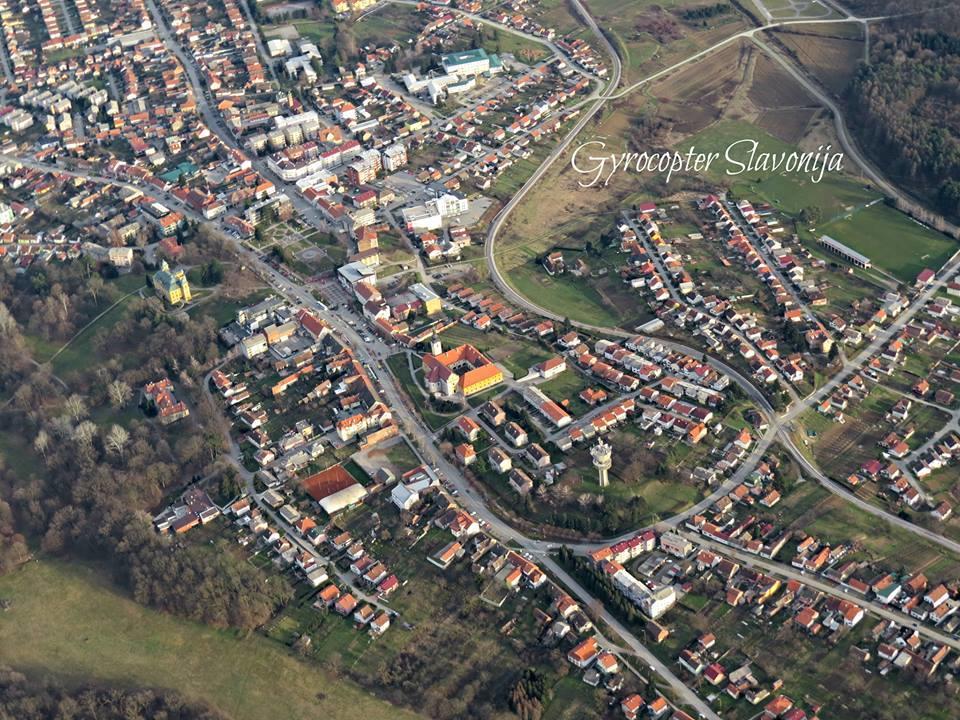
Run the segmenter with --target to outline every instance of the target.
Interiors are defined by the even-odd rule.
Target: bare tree
[[[61,439],[68,438],[72,435],[73,427],[69,417],[66,415],[61,415],[54,418],[50,423],[50,427],[54,435],[55,436]]]
[[[103,290],[105,285],[101,275],[94,275],[87,281],[87,288],[94,301],[94,303],[99,304],[99,295]]]
[[[69,296],[66,294],[61,286],[55,285],[51,292],[51,297],[58,302],[62,309],[63,317],[67,317],[69,310]]]
[[[7,307],[4,303],[0,303],[0,335],[7,337],[9,336],[17,330],[17,323]]]
[[[50,437],[47,431],[41,428],[37,434],[34,441],[34,447],[37,452],[40,452],[46,459],[46,451],[48,450],[50,442]]]
[[[76,422],[88,414],[88,409],[86,401],[84,397],[75,393],[68,397],[65,404],[65,408],[69,416]]]
[[[89,420],[84,420],[74,428],[73,435],[74,441],[81,445],[90,445],[97,433],[97,428],[96,424]]]
[[[133,394],[132,390],[129,384],[119,379],[116,379],[108,384],[108,394],[111,404],[119,408],[127,404],[130,400]]]
[[[107,450],[122,459],[130,436],[126,429],[115,423],[105,437],[105,446]]]

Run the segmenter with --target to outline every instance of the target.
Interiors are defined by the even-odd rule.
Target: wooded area
[[[206,706],[189,702],[169,691],[142,689],[124,689],[101,687],[86,687],[75,690],[69,690],[56,685],[31,682],[23,675],[8,668],[0,667],[0,720],[86,720],[94,718],[98,720],[127,720],[131,718],[152,718],[170,720],[228,720],[227,716]]]
[[[935,29],[898,28],[875,34],[871,47],[870,64],[862,64],[850,86],[849,97],[853,121],[851,125],[876,163],[900,182],[909,185],[940,212],[951,218],[960,217],[960,134],[960,33],[955,29]]]
[[[34,538],[44,551],[109,561],[117,579],[142,603],[216,626],[249,630],[262,625],[290,596],[290,585],[250,565],[234,548],[195,544],[155,533],[150,516],[164,504],[167,493],[178,492],[191,479],[212,473],[225,444],[216,416],[206,403],[196,401],[204,375],[220,355],[213,318],[168,311],[152,293],[124,300],[123,313],[111,325],[93,329],[85,350],[70,367],[69,384],[55,375],[50,364],[35,366],[31,359],[32,344],[49,338],[57,348],[111,304],[103,299],[103,278],[96,267],[77,264],[33,266],[26,274],[0,276],[0,397],[4,397],[0,434],[19,444],[21,460],[15,467],[0,465],[0,572],[24,561],[30,555],[24,538]],[[138,388],[161,377],[171,377],[186,397],[194,396],[187,425],[164,428],[136,410]],[[126,279],[126,287],[136,286],[136,274]],[[206,260],[217,248],[203,247]]]

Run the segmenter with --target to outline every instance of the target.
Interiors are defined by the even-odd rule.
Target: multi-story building
[[[153,287],[162,298],[171,305],[190,302],[192,298],[190,287],[185,271],[181,268],[171,271],[166,261],[163,261],[160,269],[152,278]]]
[[[426,386],[430,392],[447,397],[459,394],[465,398],[483,391],[503,381],[503,373],[496,365],[471,345],[462,345],[439,354],[424,354],[423,359]]]
[[[495,73],[502,70],[502,64],[497,54],[489,55],[482,47],[471,50],[443,55],[441,59],[441,65],[446,73],[461,76],[473,76],[486,73]]]
[[[383,168],[386,172],[393,172],[399,169],[407,163],[408,159],[406,146],[401,142],[397,142],[384,149],[381,160]]]

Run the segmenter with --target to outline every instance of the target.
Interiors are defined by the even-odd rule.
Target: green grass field
[[[912,282],[920,271],[927,267],[937,270],[958,248],[957,244],[945,236],[919,224],[906,215],[886,205],[879,203],[845,217],[839,218],[818,227],[817,233],[826,234],[871,258],[876,266],[884,269],[905,282]]]
[[[522,262],[506,269],[510,263],[503,263],[504,274],[509,282],[520,294],[549,309],[573,320],[585,323],[606,326],[635,325],[640,317],[632,319],[624,317],[606,303],[603,297],[592,284],[579,281],[571,275],[563,275],[550,277],[540,265],[534,265],[529,262]],[[523,248],[511,247],[509,253],[524,252]],[[531,258],[535,253],[527,253]]]
[[[58,678],[71,684],[92,681],[176,689],[187,697],[206,700],[238,720],[321,717],[344,720],[368,720],[381,717],[415,718],[415,713],[392,707],[347,681],[294,658],[282,646],[258,634],[243,638],[144,608],[111,589],[104,576],[87,566],[43,559],[0,579],[0,596],[13,604],[0,623],[0,661],[21,671]]]
[[[722,121],[714,124],[679,144],[675,149],[685,151],[692,146],[699,152],[718,152],[722,155],[705,174],[709,179],[730,186],[736,195],[769,202],[784,212],[794,216],[805,208],[819,207],[825,220],[846,213],[852,208],[879,198],[881,194],[870,189],[859,179],[844,173],[825,174],[819,182],[813,182],[808,175],[798,173],[772,172],[746,172],[736,175],[727,174],[739,171],[739,166],[726,162],[723,155],[727,147],[736,142],[746,139],[758,141],[758,153],[787,153],[798,151],[797,147],[776,138],[754,125],[740,121]],[[731,152],[733,158],[742,162],[745,156],[738,145]]]
[[[445,416],[431,411],[427,406],[427,401],[410,371],[406,354],[400,353],[387,358],[387,364],[393,374],[400,382],[409,397],[426,423],[435,430],[450,422],[456,416]]]
[[[97,330],[103,327],[110,327],[124,317],[124,308],[135,296],[124,297],[144,286],[144,277],[129,274],[107,282],[99,300],[99,306],[94,315],[106,310],[123,297],[123,302],[111,309],[84,331],[82,327],[70,344],[56,359],[53,365],[54,371],[58,373],[75,369],[89,362],[91,350],[90,341]],[[26,334],[25,339],[34,359],[41,363],[47,362],[65,343],[57,340],[49,340]]]
[[[493,332],[484,332],[458,323],[443,332],[441,338],[445,348],[464,343],[472,345],[498,363],[504,366],[518,378],[525,376],[530,367],[551,357],[554,354],[532,342],[516,337]]]
[[[68,375],[73,372],[90,366],[91,359],[96,358],[99,354],[94,348],[93,340],[100,329],[108,329],[114,326],[127,315],[130,303],[137,296],[131,295],[111,309],[94,323],[77,335],[63,351],[53,359],[52,366],[55,373]]]
[[[566,371],[539,386],[540,390],[557,403],[561,403],[565,400],[569,401],[568,411],[577,416],[583,415],[593,409],[578,397],[580,392],[593,384],[569,366]]]
[[[386,5],[375,11],[365,15],[351,26],[358,45],[362,46],[368,44],[381,44],[388,40],[392,40],[401,45],[406,44],[407,40],[416,37],[424,23],[413,7]]]
[[[191,307],[188,312],[192,317],[207,316],[212,317],[219,327],[235,320],[237,311],[244,307],[255,304],[271,294],[269,289],[264,288],[238,299],[230,299],[222,297],[215,297],[204,303]]]
[[[793,490],[786,498],[780,513],[794,518],[790,527],[815,535],[823,541],[833,545],[845,542],[855,542],[866,557],[891,569],[902,567],[911,572],[922,571],[933,581],[954,579],[960,570],[960,559],[954,554],[925,542],[912,533],[895,527],[882,518],[870,514],[813,484],[808,483]]]
[[[27,479],[33,474],[44,476],[46,468],[40,461],[32,446],[32,438],[26,438],[20,433],[6,431],[8,432],[0,432],[0,459],[19,479]]]
[[[752,172],[733,176],[726,174],[739,169],[720,158],[706,175],[709,179],[730,186],[735,196],[768,202],[795,219],[804,208],[818,208],[822,219],[812,236],[802,227],[801,237],[811,243],[822,234],[827,234],[870,257],[875,266],[905,281],[912,281],[923,267],[938,268],[958,247],[950,239],[917,223],[904,214],[882,203],[875,203],[882,195],[861,180],[847,173],[828,173],[818,182],[813,182],[808,175],[797,173]],[[752,125],[737,121],[724,121],[715,124],[686,140],[676,149],[684,151],[693,145],[699,152],[723,152],[731,143],[748,138],[758,141],[758,152],[781,153],[798,149]],[[744,155],[736,150],[734,157],[742,161]]]

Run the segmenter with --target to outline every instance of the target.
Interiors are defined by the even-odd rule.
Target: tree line
[[[201,703],[189,702],[175,693],[165,690],[87,686],[76,689],[68,689],[57,684],[33,682],[22,674],[5,667],[0,667],[0,720],[85,720],[93,718],[100,720],[128,720],[132,718],[154,718],[168,720],[229,720],[226,715]]]

